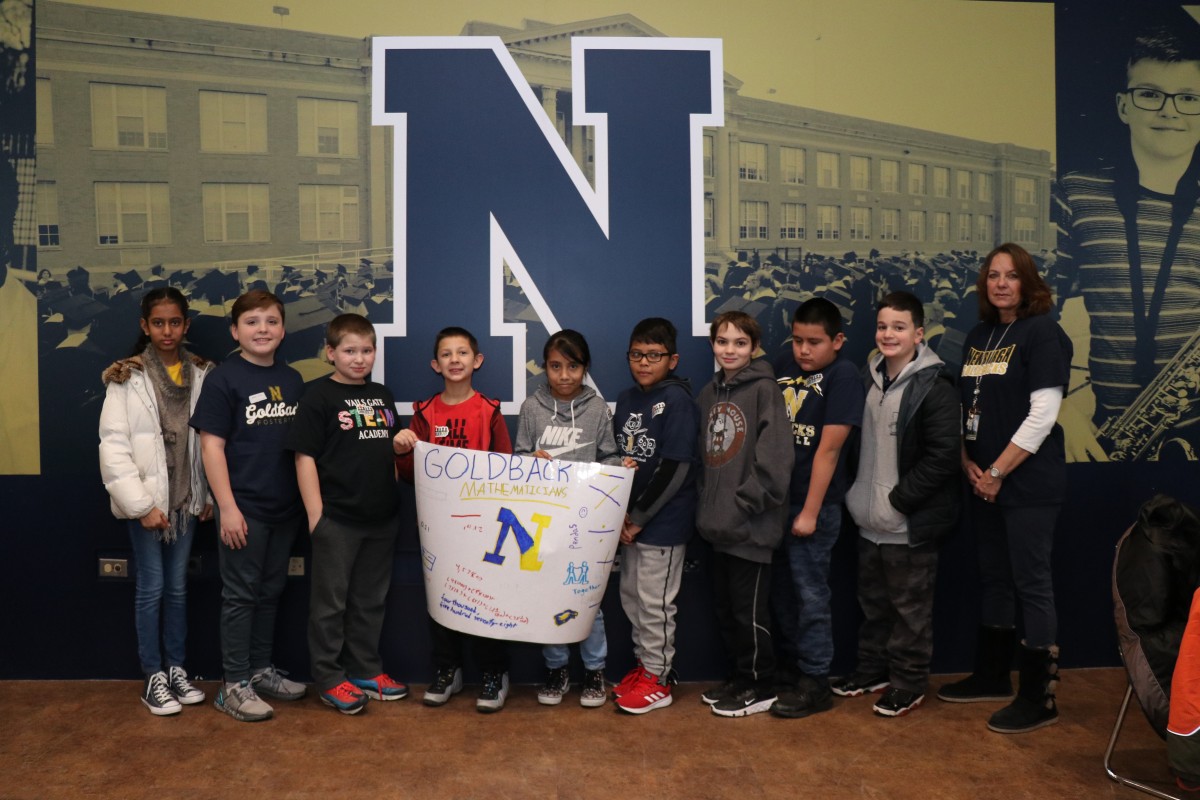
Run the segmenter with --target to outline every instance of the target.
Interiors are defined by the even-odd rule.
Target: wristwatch
[[[990,476],[997,479],[1003,479],[1006,477],[1006,473],[1002,472],[995,465],[991,465],[987,471]]]

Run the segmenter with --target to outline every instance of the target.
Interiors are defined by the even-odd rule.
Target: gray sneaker
[[[254,722],[269,719],[273,716],[273,708],[258,697],[254,688],[248,680],[238,683],[223,683],[214,702],[215,707],[240,721]]]
[[[274,699],[288,701],[299,700],[305,696],[307,688],[305,684],[299,683],[286,678],[287,673],[277,669],[272,665],[254,674],[250,681],[257,694]]]

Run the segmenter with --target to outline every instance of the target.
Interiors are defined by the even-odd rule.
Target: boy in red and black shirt
[[[476,392],[471,385],[472,374],[484,363],[476,338],[464,328],[450,327],[438,332],[431,367],[444,378],[444,390],[426,401],[414,404],[414,414],[408,429],[400,432],[393,441],[400,475],[410,483],[413,479],[413,449],[417,441],[506,454],[512,452],[510,437],[497,401]],[[425,705],[440,706],[461,690],[464,642],[469,641],[483,673],[483,686],[475,704],[480,712],[490,713],[502,709],[508,692],[508,653],[505,641],[470,635],[449,629],[431,618],[430,623],[436,675],[422,698]]]

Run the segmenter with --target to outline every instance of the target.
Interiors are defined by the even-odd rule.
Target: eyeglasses
[[[651,364],[656,364],[669,357],[672,353],[662,352],[650,352],[630,351],[626,354],[628,359],[632,364],[644,360]]]
[[[1200,94],[1192,93],[1168,93],[1153,89],[1140,87],[1133,87],[1125,90],[1135,107],[1148,111],[1160,111],[1164,106],[1167,100],[1171,99],[1177,112],[1182,115],[1200,115]]]

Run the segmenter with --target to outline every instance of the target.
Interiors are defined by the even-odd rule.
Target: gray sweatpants
[[[645,669],[655,675],[662,677],[671,669],[675,652],[676,609],[675,600],[680,588],[686,545],[664,546],[635,543],[622,546],[620,588],[622,606],[631,623],[634,653]]]

